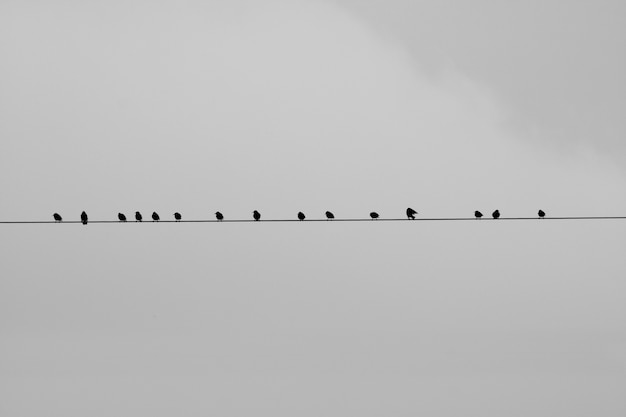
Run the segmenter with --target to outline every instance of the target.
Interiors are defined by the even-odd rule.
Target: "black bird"
[[[175,214],[174,212],[174,217],[176,221],[180,221],[182,217],[180,213],[176,212]]]
[[[298,219],[301,221],[303,221],[305,218],[306,217],[303,212],[298,212]]]
[[[253,215],[253,217],[255,221],[259,221],[261,217],[261,214],[256,210],[254,210]]]
[[[406,214],[408,219],[415,219],[415,214],[418,214],[417,211],[416,211],[409,207],[409,208],[406,209]]]
[[[479,211],[475,211],[474,214],[477,219],[479,219],[483,217],[483,214]]]
[[[222,213],[218,211],[219,212],[215,212],[215,215],[218,221],[222,221],[224,217]]]
[[[371,220],[377,219],[379,218],[379,214],[375,212],[371,212],[370,215],[370,217],[373,219]]]
[[[545,216],[545,212],[543,210],[539,210],[538,213],[539,218],[544,218]]]
[[[126,216],[122,213],[118,213],[118,218],[120,222],[126,222],[127,220]]]
[[[55,213],[54,212],[53,217],[56,222],[60,222],[62,221],[62,217],[57,213]]]
[[[335,218],[333,213],[329,211],[326,211],[325,214],[327,218],[327,220],[331,220]]]
[[[152,215],[153,222],[154,221],[158,222],[160,219],[159,215],[155,212],[153,212]]]
[[[136,221],[138,222],[142,222],[142,216],[140,212],[138,211],[136,211],[135,216]]]
[[[498,219],[500,217],[500,213],[499,210],[495,210],[492,214],[492,215],[494,219]]]
[[[84,210],[81,214],[81,220],[84,225],[86,225],[88,222],[88,217],[85,211]]]

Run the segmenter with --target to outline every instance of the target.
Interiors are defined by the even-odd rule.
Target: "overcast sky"
[[[54,211],[73,221],[86,209],[91,219],[114,220],[118,212],[157,211],[168,220],[176,210],[186,219],[211,218],[218,209],[228,218],[249,218],[256,208],[267,218],[295,218],[298,210],[318,219],[329,209],[338,217],[365,217],[374,209],[384,217],[401,217],[410,205],[423,217],[466,216],[499,208],[503,216],[534,216],[540,207],[551,216],[626,215],[625,74],[626,7],[619,1],[475,1],[317,1],[144,2],[4,1],[0,3],[0,220],[51,220]],[[204,415],[333,416],[357,415],[506,416],[623,416],[626,412],[626,281],[626,221],[535,221],[299,223],[0,225],[0,414],[14,416]]]

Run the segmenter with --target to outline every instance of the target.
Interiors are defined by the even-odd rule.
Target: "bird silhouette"
[[[500,213],[499,210],[495,210],[492,214],[492,215],[494,219],[498,219],[500,217]]]
[[[479,219],[483,217],[483,214],[479,211],[475,211],[474,214],[477,219]]]
[[[88,222],[88,217],[86,212],[84,210],[81,214],[81,221],[85,226]]]
[[[253,215],[253,217],[255,221],[259,221],[261,217],[261,214],[256,210],[254,210]]]
[[[417,211],[416,211],[409,207],[409,208],[406,209],[406,214],[408,219],[415,219],[415,214],[418,214]]]
[[[331,220],[335,218],[333,213],[329,211],[326,211],[325,214],[327,218],[327,220]]]
[[[180,221],[182,218],[181,214],[177,212],[175,214],[174,212],[174,217],[176,221]]]
[[[160,219],[159,215],[155,212],[154,213],[153,211],[152,216],[153,221],[158,222]]]
[[[60,222],[62,221],[62,217],[57,213],[55,213],[54,212],[53,217],[56,222]]]
[[[543,210],[539,210],[538,213],[539,218],[544,218],[545,216],[545,212]]]
[[[120,222],[126,222],[127,220],[126,216],[122,213],[118,213],[118,218]]]
[[[140,212],[138,211],[136,211],[135,216],[136,221],[138,222],[142,222],[142,216]]]
[[[218,221],[222,221],[224,217],[222,213],[218,211],[219,212],[215,212],[215,215]]]
[[[374,220],[379,218],[379,214],[375,212],[371,212],[370,215],[371,219]]]
[[[298,219],[301,221],[303,221],[305,218],[306,217],[303,212],[298,212]]]

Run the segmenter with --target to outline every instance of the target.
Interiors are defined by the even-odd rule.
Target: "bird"
[[[60,222],[62,221],[62,217],[57,213],[55,213],[54,212],[53,217],[56,222]]]
[[[475,211],[474,214],[477,219],[479,219],[484,216],[483,215],[480,211]]]
[[[492,214],[492,215],[494,219],[498,219],[500,217],[500,213],[499,210],[495,210]]]
[[[153,212],[152,215],[153,222],[154,221],[158,222],[160,219],[159,215],[155,212]]]
[[[219,212],[215,212],[215,215],[218,221],[222,221],[224,217],[222,213],[218,211]]]
[[[261,214],[256,210],[254,210],[253,213],[253,217],[255,221],[259,221],[261,217]]]
[[[298,212],[298,219],[301,221],[303,221],[305,218],[306,217],[303,212]]]
[[[543,210],[539,210],[538,213],[539,218],[544,218],[545,216],[545,212]]]
[[[118,213],[118,218],[120,222],[126,222],[127,220],[126,216],[122,213]]]
[[[335,218],[333,213],[329,211],[326,211],[325,214],[327,218],[327,220],[331,220]]]
[[[416,211],[409,207],[409,208],[406,209],[406,214],[408,219],[415,219],[415,214],[418,214],[417,211]]]
[[[174,212],[174,217],[176,221],[180,221],[182,217],[180,213],[176,212],[175,214]]]
[[[85,226],[88,222],[88,217],[86,212],[84,210],[81,214],[81,221]]]
[[[379,218],[379,214],[375,212],[371,212],[370,215],[371,219],[374,220]]]
[[[136,211],[135,216],[136,221],[138,222],[142,222],[142,216],[140,212],[138,211]]]

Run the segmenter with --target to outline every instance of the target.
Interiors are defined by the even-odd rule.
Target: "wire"
[[[126,224],[143,223],[147,224],[156,223],[255,223],[298,222],[306,223],[307,222],[360,222],[362,221],[375,223],[379,222],[402,221],[406,222],[417,221],[472,221],[476,222],[518,220],[516,221],[529,220],[541,221],[554,220],[607,220],[626,219],[626,216],[568,216],[564,217],[546,217],[542,218],[534,217],[501,217],[497,219],[489,218],[478,219],[474,217],[454,217],[432,218],[417,218],[412,220],[405,218],[380,218],[376,219],[366,218],[361,218],[309,219],[302,220],[296,219],[263,219],[258,221],[251,219],[226,219],[219,221],[215,219],[173,220],[165,220],[155,221],[147,220],[142,222],[130,221],[123,222],[118,220],[89,220],[88,224],[100,224],[115,223]],[[61,221],[59,222],[52,220],[50,221],[0,221],[0,224],[82,224],[80,220]]]

